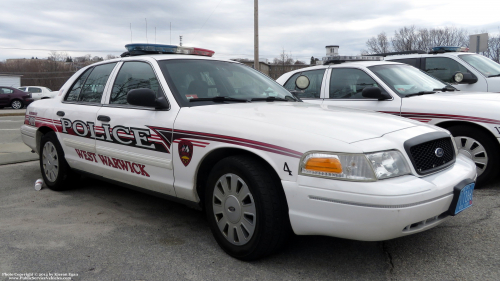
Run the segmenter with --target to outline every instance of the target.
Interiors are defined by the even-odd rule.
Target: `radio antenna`
[[[130,22],[130,26],[131,40],[131,44],[132,42],[132,31],[131,24]]]
[[[147,18],[145,18],[146,26],[146,33],[147,43],[149,43],[148,40],[147,25]]]

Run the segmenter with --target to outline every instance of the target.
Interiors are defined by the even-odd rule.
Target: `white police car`
[[[23,141],[40,154],[40,169],[45,182],[52,190],[62,190],[70,186],[81,173],[111,181],[126,187],[137,188],[204,209],[215,239],[226,252],[239,259],[250,260],[271,254],[281,247],[292,230],[298,235],[325,235],[360,240],[384,240],[424,231],[471,206],[476,170],[473,162],[457,151],[453,139],[447,131],[415,121],[379,113],[335,107],[325,107],[301,102],[285,89],[266,76],[240,63],[209,58],[214,52],[202,49],[149,44],[131,44],[122,58],[96,63],[79,71],[67,81],[56,99],[38,101],[27,108],[25,125],[21,128]]]
[[[380,61],[381,57],[358,57],[338,56],[332,58],[326,65],[304,68],[284,74],[276,81],[291,91],[295,91],[307,102],[372,110],[405,117],[444,128],[450,131],[454,137],[460,153],[472,159],[476,164],[478,175],[478,184],[482,185],[498,175],[500,168],[500,117],[498,111],[500,104],[500,95],[492,93],[476,93],[457,91],[453,87],[438,80],[414,67],[399,63]],[[297,82],[302,79],[310,84],[300,86]]]
[[[434,47],[432,51],[428,53],[424,52],[413,53],[407,54],[389,53],[385,54],[385,60],[404,63],[412,65],[445,82],[451,83],[457,89],[465,91],[482,92],[500,92],[500,64],[484,56],[477,54],[469,53],[467,48],[459,47]]]

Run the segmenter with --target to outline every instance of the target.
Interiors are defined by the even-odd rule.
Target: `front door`
[[[114,81],[110,94],[106,99],[106,103],[98,112],[96,127],[103,133],[96,137],[96,152],[103,165],[100,174],[104,177],[157,192],[175,196],[173,184],[174,179],[173,174],[171,145],[173,124],[178,110],[155,110],[154,108],[133,106],[127,103],[127,94],[130,90],[140,88],[150,88],[159,96],[164,96],[164,92],[159,82],[152,65],[146,61],[127,61],[122,64]]]
[[[388,89],[385,88],[382,83],[377,82],[377,78],[373,77],[363,70],[355,68],[331,68],[326,81],[323,85],[325,97],[324,98],[323,105],[332,106],[330,105],[355,108],[382,112],[396,115],[400,115],[401,102],[401,98]],[[393,99],[378,101],[380,100],[366,98],[362,96],[362,90],[366,87],[377,87],[391,95]]]

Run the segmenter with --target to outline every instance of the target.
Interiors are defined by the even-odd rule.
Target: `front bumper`
[[[465,179],[476,179],[476,169],[474,163],[469,159],[459,154],[454,165],[440,172],[424,177],[418,177],[411,175],[373,182],[354,182],[299,176],[297,182],[282,181],[288,203],[290,220],[294,232],[299,235],[321,235],[366,241],[381,241],[399,237],[423,231],[436,226],[442,222],[448,217],[446,213],[452,201],[454,187]]]

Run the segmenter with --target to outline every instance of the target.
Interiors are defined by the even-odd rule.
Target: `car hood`
[[[496,93],[482,92],[474,92],[458,91],[456,92],[439,92],[435,94],[418,96],[410,97],[407,99],[416,99],[423,100],[444,102],[461,103],[466,103],[468,104],[472,102],[479,104],[484,104],[485,101],[500,102],[500,94]]]
[[[473,117],[480,118],[487,118],[489,122],[499,123],[498,113],[498,109],[500,106],[500,94],[496,93],[470,92],[448,92],[444,93],[438,93],[430,95],[418,96],[402,99],[402,112],[403,116],[409,113],[414,112],[434,114],[443,114],[452,115],[456,117],[465,118]]]
[[[215,114],[225,115],[233,120],[236,118],[247,119],[262,123],[262,126],[269,124],[302,131],[307,134],[315,134],[339,140],[344,142],[351,143],[362,140],[380,137],[388,133],[416,126],[422,126],[423,124],[419,122],[390,115],[356,109],[296,102],[252,102],[254,103],[226,104],[191,107],[192,110],[208,112]]]

